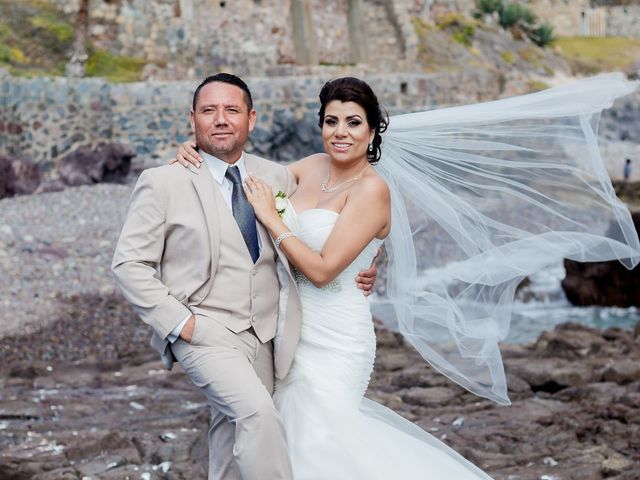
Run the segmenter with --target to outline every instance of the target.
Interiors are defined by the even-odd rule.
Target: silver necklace
[[[324,182],[322,182],[321,186],[321,190],[326,193],[332,193],[336,191],[345,185],[356,181],[360,179],[363,175],[365,171],[371,164],[367,164],[358,175],[339,184],[333,187],[328,187],[327,185],[330,179],[330,171],[328,172]]]

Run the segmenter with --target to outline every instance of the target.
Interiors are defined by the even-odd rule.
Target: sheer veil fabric
[[[432,366],[475,394],[509,405],[505,375],[498,345],[508,333],[516,286],[528,275],[565,258],[586,262],[618,260],[631,269],[640,261],[640,243],[628,209],[616,198],[598,148],[597,133],[599,114],[617,98],[635,91],[639,83],[627,81],[622,74],[605,74],[537,93],[486,103],[394,116],[383,138],[381,162],[374,168],[385,178],[391,188],[393,228],[385,243],[388,259],[386,288],[373,302],[375,316],[398,329]]]

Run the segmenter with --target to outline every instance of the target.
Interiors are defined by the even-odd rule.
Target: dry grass
[[[598,38],[592,37],[558,37],[553,44],[554,48],[570,62],[576,73],[595,73],[605,71],[629,71],[634,63],[640,60],[640,39],[613,37]]]

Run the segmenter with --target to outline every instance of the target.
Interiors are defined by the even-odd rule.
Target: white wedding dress
[[[354,280],[358,272],[369,267],[382,240],[374,239],[361,253],[332,283],[319,289],[298,273],[297,279],[303,310],[301,337],[291,369],[287,377],[276,385],[274,401],[283,418],[295,480],[382,480],[401,479],[460,480],[491,479],[487,475],[443,443],[389,409],[364,397],[374,365],[376,339],[368,301],[357,287]],[[303,242],[317,251],[321,250],[339,216],[336,212],[324,209],[312,209],[296,214],[290,202],[283,219]]]

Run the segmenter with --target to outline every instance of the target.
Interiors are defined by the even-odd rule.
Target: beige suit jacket
[[[218,262],[221,230],[216,206],[215,183],[207,168],[185,168],[176,164],[145,170],[140,176],[132,194],[128,213],[113,258],[112,271],[120,289],[139,315],[153,330],[151,344],[161,355],[166,368],[171,369],[175,360],[168,345],[167,335],[191,312],[190,307],[197,305],[209,295],[216,295],[210,290]],[[301,311],[297,287],[287,260],[280,250],[276,249],[278,256],[278,273],[281,295],[278,323],[278,345],[274,360],[276,377],[284,378],[291,364],[300,335]],[[246,169],[288,195],[296,191],[295,179],[284,166],[249,154],[245,154]]]

